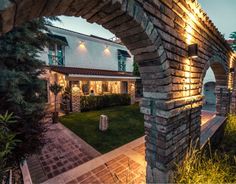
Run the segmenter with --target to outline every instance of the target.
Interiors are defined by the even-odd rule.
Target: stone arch
[[[228,82],[227,74],[229,69],[228,68],[226,65],[226,62],[218,56],[214,56],[210,58],[205,65],[203,71],[201,78],[201,80],[202,82],[204,78],[208,69],[211,67],[214,73],[216,80],[216,85],[221,86],[227,86]]]
[[[205,65],[201,79],[201,83],[203,83],[203,80],[206,74],[207,70],[211,67],[215,76],[216,82],[215,86],[216,102],[216,109],[217,113],[221,115],[225,115],[227,114],[228,104],[227,105],[229,99],[228,98],[229,91],[228,90],[228,75],[227,75],[229,70],[227,64],[226,66],[226,62],[220,57],[216,55],[216,56],[211,57],[207,62],[207,64]]]

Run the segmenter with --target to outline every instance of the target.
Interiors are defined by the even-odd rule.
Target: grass
[[[110,151],[127,143],[140,137],[144,135],[144,130],[143,115],[139,112],[139,107],[136,103],[135,105],[126,106],[122,106],[107,108],[102,110],[94,111],[79,113],[73,113],[64,116],[60,118],[60,122],[65,126],[71,130],[76,134],[101,153],[105,153]],[[108,115],[109,121],[109,128],[106,132],[102,132],[98,130],[99,123],[99,119],[101,114]]]
[[[211,148],[207,151],[203,152],[195,149],[196,148],[191,147],[184,160],[182,166],[177,166],[177,170],[175,174],[175,183],[187,183],[185,184],[200,183],[216,184],[221,183],[236,183],[236,115],[229,115],[228,122],[225,129],[225,134],[223,140],[213,153],[212,152]]]

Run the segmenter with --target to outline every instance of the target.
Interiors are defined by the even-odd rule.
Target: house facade
[[[46,72],[43,77],[47,82],[47,86],[55,82],[63,86],[64,90],[68,87],[71,89],[71,111],[80,111],[80,96],[94,96],[114,94],[130,94],[131,98],[131,103],[135,103],[135,81],[140,78],[133,76],[133,57],[124,45],[110,40],[91,35],[90,36],[52,26],[48,26],[51,33],[48,35],[59,41],[58,43],[51,45],[40,54],[40,59],[46,63]],[[53,94],[48,89],[48,104],[52,105],[55,103]],[[59,95],[57,104],[60,104],[63,96]]]

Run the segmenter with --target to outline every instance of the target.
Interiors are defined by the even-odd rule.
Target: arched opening
[[[203,106],[202,110],[205,110],[215,112],[216,110],[216,97],[215,92],[216,82],[214,74],[211,68],[211,67],[207,70],[206,75],[203,81],[203,87],[202,91],[203,99]]]
[[[212,119],[217,115],[224,116],[227,114],[229,101],[227,100],[230,100],[228,96],[229,92],[228,87],[228,82],[226,66],[225,67],[224,62],[217,57],[212,57],[207,64],[203,73],[204,77],[202,79],[202,85],[203,105],[201,115],[201,117],[202,125],[208,122]]]

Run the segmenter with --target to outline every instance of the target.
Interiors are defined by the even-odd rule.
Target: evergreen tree
[[[135,61],[133,64],[133,75],[138,76],[140,76],[139,68],[137,63]]]
[[[1,101],[0,110],[0,114],[4,114],[6,111],[14,113],[18,118],[16,123],[11,126],[11,131],[16,132],[16,138],[22,141],[16,146],[15,152],[14,150],[16,160],[19,160],[25,156],[35,151],[40,145],[40,136],[43,131],[42,125],[40,122],[44,115],[45,99],[46,88],[45,81],[41,80],[40,76],[43,72],[44,63],[38,59],[39,53],[51,42],[53,42],[52,38],[48,36],[49,31],[46,26],[47,24],[51,25],[51,21],[58,20],[58,18],[51,17],[47,18],[42,17],[26,23],[20,27],[16,27],[11,31],[0,37],[0,103]]]
[[[234,40],[234,42],[231,46],[234,51],[236,51],[236,32],[234,32],[230,34],[230,38]]]

